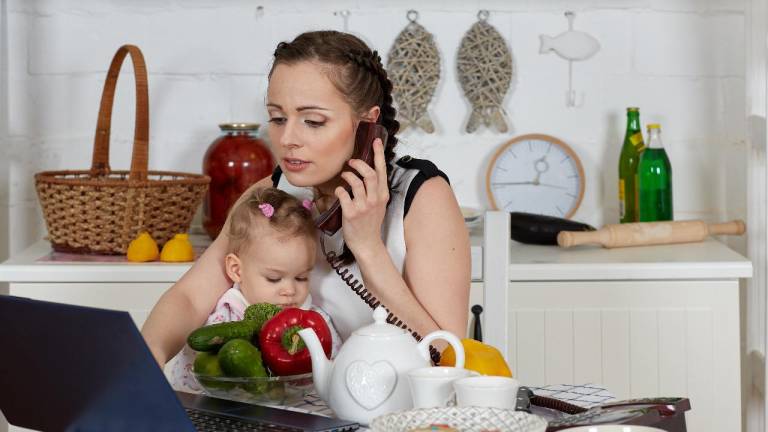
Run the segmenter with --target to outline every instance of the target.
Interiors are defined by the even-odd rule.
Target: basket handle
[[[102,176],[110,173],[109,156],[111,121],[112,111],[117,81],[121,67],[126,55],[130,54],[133,65],[136,91],[136,118],[129,180],[143,181],[147,179],[148,158],[149,120],[148,93],[148,82],[146,66],[143,56],[139,48],[133,45],[123,45],[118,50],[113,58],[108,71],[101,99],[94,144],[91,170],[91,174],[95,176]]]

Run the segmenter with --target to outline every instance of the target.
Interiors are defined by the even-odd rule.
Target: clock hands
[[[533,181],[533,184],[538,185],[540,184],[540,178],[541,174],[549,170],[549,165],[546,161],[546,154],[540,158],[534,161],[534,168],[536,172],[536,176]]]
[[[534,168],[536,172],[536,176],[532,181],[510,182],[492,182],[492,185],[500,185],[504,186],[511,185],[532,185],[548,187],[565,190],[568,188],[552,184],[542,183],[540,181],[541,174],[546,173],[549,169],[549,164],[546,160],[546,154],[539,158],[534,161]]]
[[[514,185],[532,185],[541,186],[559,189],[567,190],[567,188],[565,187],[552,184],[538,182],[535,180],[533,181],[509,182],[493,182],[490,184],[495,185],[505,186]]]

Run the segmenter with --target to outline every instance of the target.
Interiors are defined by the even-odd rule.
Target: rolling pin
[[[702,241],[710,235],[742,235],[745,231],[745,223],[741,220],[735,220],[730,222],[709,224],[700,220],[689,220],[685,221],[647,222],[620,224],[609,224],[595,231],[563,231],[558,234],[557,239],[558,245],[564,248],[586,244],[597,244],[607,248],[681,243]]]

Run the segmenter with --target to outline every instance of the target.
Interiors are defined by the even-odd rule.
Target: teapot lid
[[[354,331],[354,335],[381,337],[389,337],[402,335],[406,333],[405,330],[386,322],[388,315],[388,313],[385,307],[380,305],[373,312],[374,323]]]

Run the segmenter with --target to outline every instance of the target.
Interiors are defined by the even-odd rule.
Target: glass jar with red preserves
[[[272,154],[266,143],[256,135],[260,125],[253,123],[225,123],[219,125],[221,132],[220,136],[212,142],[205,154],[203,164],[203,172],[211,178],[209,190],[204,201],[204,216],[203,225],[210,238],[215,239],[223,227],[230,209],[244,191],[254,183],[270,175],[275,167],[275,162]]]

